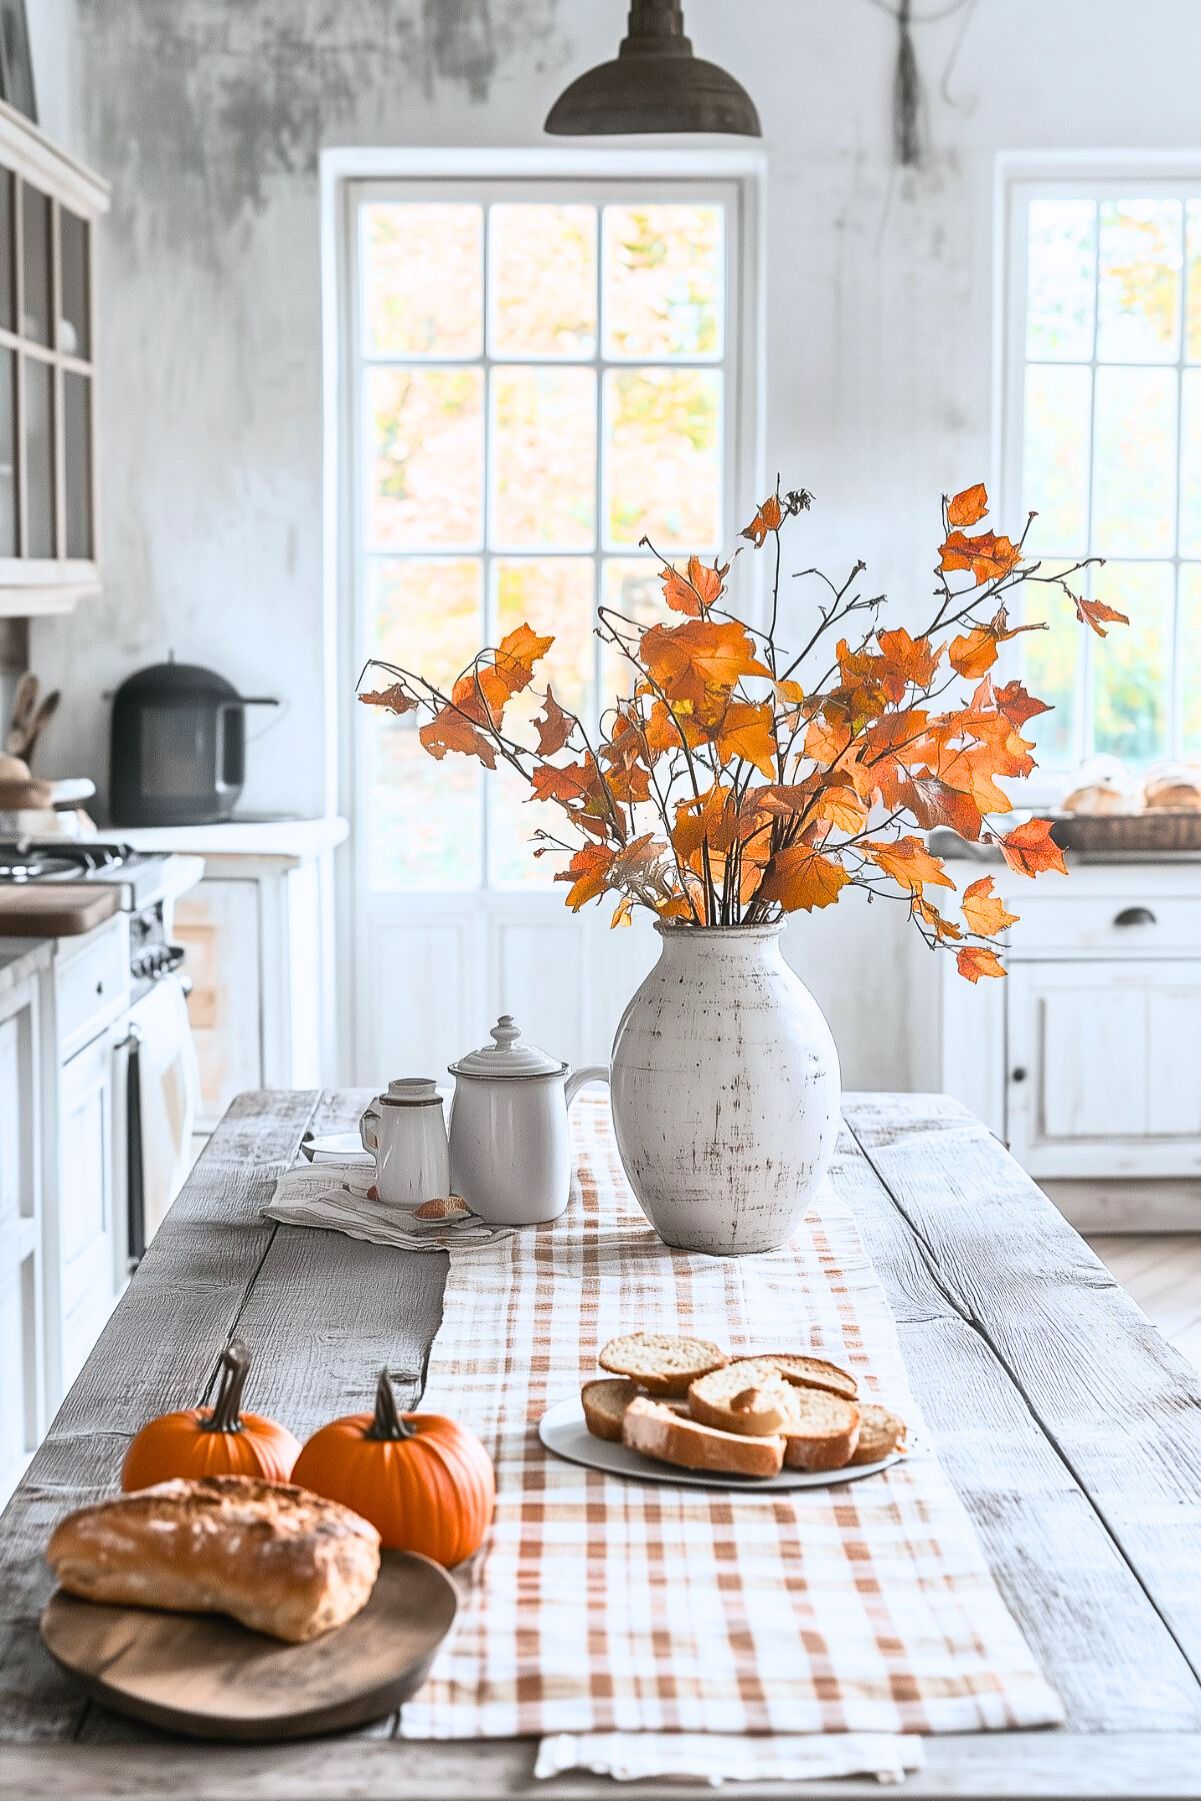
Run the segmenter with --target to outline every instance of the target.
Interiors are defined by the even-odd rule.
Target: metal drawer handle
[[[1153,926],[1157,923],[1154,913],[1148,908],[1144,906],[1133,906],[1124,909],[1117,914],[1113,922],[1115,927],[1122,928],[1140,926]]]
[[[1020,1066],[1013,1069],[1010,1080],[1014,1083],[1020,1083],[1025,1081],[1027,1077],[1027,1070]]]

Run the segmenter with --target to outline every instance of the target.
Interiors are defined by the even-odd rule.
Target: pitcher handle
[[[577,1093],[582,1087],[591,1082],[600,1082],[609,1083],[610,1075],[608,1066],[586,1066],[574,1072],[568,1077],[565,1090],[566,1105],[569,1109]]]
[[[359,1129],[361,1142],[365,1150],[373,1154],[378,1152],[378,1128],[380,1120],[380,1111],[376,1101],[372,1101],[363,1112],[359,1121]]]

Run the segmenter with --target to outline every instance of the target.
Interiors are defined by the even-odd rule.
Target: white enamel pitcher
[[[432,1079],[419,1077],[395,1080],[368,1105],[360,1119],[360,1135],[364,1148],[374,1154],[376,1162],[376,1189],[383,1204],[406,1209],[415,1208],[430,1199],[443,1198],[451,1194],[447,1129],[443,1114],[442,1100]]]
[[[492,1043],[466,1055],[449,1069],[456,1080],[449,1125],[451,1188],[473,1212],[488,1223],[518,1225],[547,1222],[558,1217],[568,1204],[571,1175],[568,1110],[579,1089],[589,1081],[608,1081],[608,1068],[589,1066],[570,1074],[568,1066],[526,1041],[511,1015],[503,1014],[491,1031]]]

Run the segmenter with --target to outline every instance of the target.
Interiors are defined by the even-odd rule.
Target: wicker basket
[[[1054,839],[1063,849],[1096,856],[1127,854],[1155,855],[1167,852],[1201,852],[1201,810],[1150,809],[1140,813],[1125,815],[1052,814]]]

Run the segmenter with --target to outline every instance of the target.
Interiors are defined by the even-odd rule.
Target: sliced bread
[[[683,1416],[664,1404],[641,1396],[632,1401],[624,1414],[622,1436],[625,1445],[657,1460],[688,1469],[762,1478],[778,1474],[783,1464],[784,1442],[780,1437],[754,1437],[720,1431]]]
[[[688,1394],[689,1413],[699,1422],[720,1430],[748,1436],[770,1436],[784,1429],[792,1417],[793,1389],[767,1360],[743,1359],[728,1364],[699,1378],[691,1384]]]
[[[858,1392],[858,1384],[854,1375],[832,1363],[803,1353],[757,1353],[756,1360],[774,1366],[787,1381],[799,1387],[820,1389],[854,1401]]]
[[[796,1387],[791,1393],[792,1417],[784,1429],[785,1463],[790,1468],[816,1472],[840,1469],[848,1465],[856,1452],[860,1436],[861,1414],[855,1403],[818,1389]]]
[[[862,1404],[861,1409],[861,1421],[858,1445],[850,1460],[852,1465],[863,1465],[883,1460],[897,1451],[905,1449],[907,1428],[903,1419],[882,1406],[875,1404]]]
[[[727,1363],[727,1356],[717,1345],[699,1339],[663,1333],[637,1332],[612,1339],[601,1350],[598,1361],[601,1367],[612,1374],[629,1378],[645,1392],[658,1397],[684,1396],[695,1379]]]
[[[583,1386],[581,1398],[586,1424],[590,1433],[598,1438],[612,1442],[622,1442],[622,1423],[626,1408],[639,1392],[635,1384],[623,1378],[608,1377],[590,1381]]]

